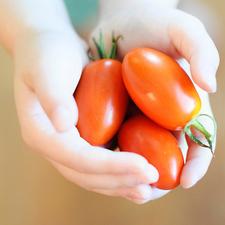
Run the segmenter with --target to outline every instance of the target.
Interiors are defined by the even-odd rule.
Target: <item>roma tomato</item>
[[[80,133],[81,137],[88,141],[91,145],[104,145],[114,136],[122,122],[127,109],[128,96],[122,80],[121,67],[121,62],[111,59],[102,59],[89,63],[84,70],[74,96],[78,107],[78,111],[79,115],[78,120],[77,127]]]
[[[128,53],[125,57],[122,64],[123,78],[127,91],[135,103],[141,110],[144,114],[150,118],[155,122],[168,129],[173,130],[177,130],[183,128],[191,119],[197,115],[201,107],[201,102],[198,94],[192,82],[188,76],[175,60],[163,53],[153,49],[147,48],[138,48]]]
[[[178,145],[176,138],[171,134],[171,132],[163,128],[156,124],[146,117],[142,115],[137,115],[127,120],[122,126],[119,132],[118,137],[118,141],[119,147],[121,151],[126,151],[136,153],[141,155],[147,159],[149,163],[156,167],[159,173],[159,180],[153,185],[158,188],[167,190],[172,189],[178,186],[180,181],[180,176],[184,163],[183,157]]]

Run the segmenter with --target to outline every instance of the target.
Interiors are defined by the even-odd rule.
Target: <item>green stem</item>
[[[96,40],[97,39],[93,38],[93,41],[95,45],[100,59],[105,58],[103,56],[102,49],[100,45]]]
[[[102,32],[100,32],[99,40],[99,44],[102,54],[102,58],[107,58],[107,56],[104,43],[103,36]]]
[[[213,156],[214,156],[213,149],[213,143],[216,136],[216,131],[217,127],[216,122],[214,118],[206,114],[200,114],[189,122],[185,127],[184,130],[185,134],[194,142],[203,147],[209,148]],[[206,130],[206,129],[203,124],[199,121],[199,118],[204,116],[207,117],[212,121],[213,121],[214,130],[212,134]],[[194,135],[191,129],[192,127],[196,129],[198,131],[203,135],[207,142],[207,144],[203,143],[198,137]]]
[[[123,37],[120,35],[116,37],[115,37],[113,32],[112,34],[111,48],[108,55],[106,52],[105,47],[105,46],[103,38],[103,35],[101,31],[100,30],[99,38],[98,42],[95,38],[92,39],[94,43],[98,53],[99,58],[102,59],[116,59],[118,46],[118,41]],[[89,58],[94,59],[94,57],[90,55],[89,54]]]
[[[117,52],[118,42],[121,38],[122,40],[122,36],[120,35],[116,37],[115,38],[114,34],[112,34],[112,45],[110,53],[108,58],[115,59],[117,55]]]

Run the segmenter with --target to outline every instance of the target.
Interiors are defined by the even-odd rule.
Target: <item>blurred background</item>
[[[126,224],[133,225],[172,225],[174,224],[185,225],[189,224],[194,225],[204,224],[205,225],[225,225],[225,153],[224,149],[225,141],[225,121],[224,117],[225,107],[225,32],[224,28],[225,20],[225,0],[192,0],[181,1],[180,8],[200,18],[205,24],[209,32],[213,38],[219,50],[221,58],[221,62],[218,74],[218,92],[211,96],[211,100],[213,109],[218,122],[218,137],[216,157],[213,161],[207,174],[202,181],[189,190],[184,190],[180,188],[172,192],[163,198],[140,206],[121,199],[107,197],[85,191],[68,182],[54,169],[43,159],[29,150],[23,143],[20,134],[15,108],[13,94],[13,66],[9,55],[0,47],[0,160],[0,225],[7,225],[122,225]],[[92,0],[87,3],[95,7]],[[69,7],[73,0],[67,2]]]

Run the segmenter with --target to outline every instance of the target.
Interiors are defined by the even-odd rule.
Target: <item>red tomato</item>
[[[128,96],[122,80],[121,69],[121,62],[111,59],[102,59],[89,63],[84,70],[74,96],[77,103],[79,115],[77,127],[79,131],[81,136],[91,144],[94,145],[103,145],[106,143],[114,136],[122,122],[127,109]]]
[[[184,163],[183,157],[178,145],[176,138],[171,134],[171,132],[163,128],[156,124],[146,117],[142,115],[137,115],[127,120],[122,126],[119,132],[118,141],[119,147],[121,151],[126,151],[136,153],[141,155],[147,159],[149,163],[156,167],[159,173],[159,180],[152,186],[156,186],[158,188],[167,190],[172,189],[179,185],[180,176]]]
[[[138,48],[128,53],[125,57],[122,64],[123,78],[126,87],[129,94],[137,106],[141,109],[143,113],[155,122],[168,129],[175,130],[183,128],[191,119],[197,115],[201,107],[201,102],[198,94],[192,82],[188,76],[175,60],[163,53],[149,48]]]

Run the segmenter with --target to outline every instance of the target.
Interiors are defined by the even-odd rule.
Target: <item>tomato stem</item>
[[[216,132],[217,126],[215,119],[213,117],[206,114],[200,114],[189,122],[185,127],[184,130],[185,134],[194,142],[199,145],[206,148],[209,148],[213,156],[214,156],[213,147],[213,143],[216,136]],[[199,120],[200,117],[204,117],[203,116],[207,117],[213,122],[214,130],[212,134],[209,132],[207,130],[204,126]],[[198,131],[203,135],[207,142],[207,144],[203,143],[199,138],[200,137],[195,136],[191,129],[192,127],[196,129]]]
[[[103,38],[103,35],[101,31],[100,31],[99,35],[99,39],[98,41],[94,38],[92,38],[93,41],[97,50],[99,58],[102,59],[116,59],[118,46],[118,42],[121,38],[122,40],[122,36],[120,35],[116,37],[115,36],[113,31],[112,33],[111,48],[108,54],[106,52],[105,46]],[[95,60],[95,58],[90,54],[89,53],[89,57],[91,60]]]
[[[116,37],[115,38],[114,33],[112,33],[112,44],[110,53],[108,57],[108,58],[115,59],[117,55],[118,41],[123,38],[122,35],[120,35]]]

